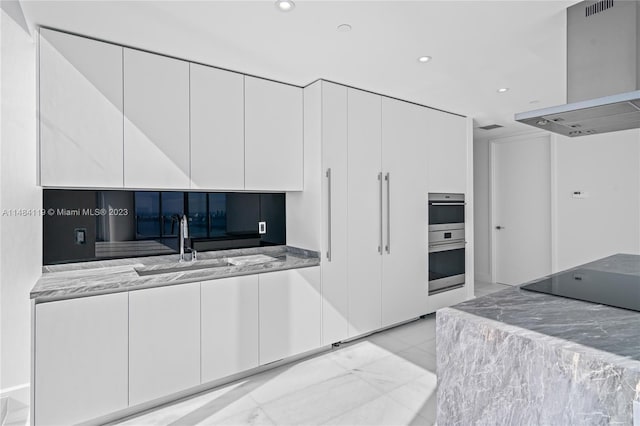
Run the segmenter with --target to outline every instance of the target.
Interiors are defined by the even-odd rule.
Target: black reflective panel
[[[640,311],[640,277],[633,275],[606,272],[584,269],[576,269],[536,282],[522,286],[522,289],[590,302],[612,306],[636,311]]]
[[[163,229],[162,235],[166,237],[171,236],[178,236],[179,232],[179,220],[184,213],[184,192],[161,192],[161,221]]]
[[[135,192],[135,213],[136,233],[138,238],[158,237],[161,235],[160,206],[160,192]]]
[[[44,242],[43,247],[43,264],[50,264],[177,253],[178,247],[179,219],[183,214],[188,216],[190,244],[199,251],[286,244],[285,193],[219,193],[164,191],[101,191],[44,189],[43,194],[43,205],[45,209],[53,208],[56,214],[43,217]],[[260,221],[266,222],[267,233],[259,234]]]
[[[191,238],[197,238],[208,237],[208,228],[207,197],[207,193],[187,193],[187,214],[189,222],[189,233]]]
[[[429,279],[430,281],[462,274],[465,274],[465,248],[458,249],[429,253]]]
[[[464,205],[435,205],[429,204],[429,225],[434,225],[458,223],[464,223]]]

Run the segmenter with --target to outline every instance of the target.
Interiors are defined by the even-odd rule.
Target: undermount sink
[[[261,254],[256,255],[246,255],[242,256],[230,257],[226,259],[229,264],[236,266],[250,265],[267,263],[279,260],[273,257]]]
[[[196,270],[210,269],[214,268],[234,266],[243,266],[261,264],[277,261],[279,259],[265,255],[259,254],[257,255],[250,255],[230,257],[228,258],[200,260],[193,262],[188,261],[177,264],[174,263],[166,265],[154,265],[135,267],[134,269],[139,276],[144,276],[165,274],[181,272],[188,272]]]
[[[224,259],[216,259],[207,261],[207,260],[191,262],[185,262],[177,265],[173,264],[165,266],[156,265],[134,268],[138,275],[141,276],[155,275],[182,272],[223,267],[231,266],[231,264]]]

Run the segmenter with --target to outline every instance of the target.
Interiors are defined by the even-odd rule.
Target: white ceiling
[[[493,131],[477,130],[478,137],[526,131],[531,129],[513,121],[513,113],[565,103],[566,48],[565,11],[576,0],[478,1],[324,1],[298,0],[294,10],[286,13],[279,11],[272,0],[253,1],[21,1],[29,25],[43,25],[101,39],[303,86],[319,78],[323,78],[426,105],[474,117],[478,126],[495,123],[507,128]],[[349,23],[353,29],[346,33],[337,31],[336,26]],[[433,56],[432,62],[421,64],[416,59],[422,55]],[[496,93],[499,87],[509,87],[507,94]]]

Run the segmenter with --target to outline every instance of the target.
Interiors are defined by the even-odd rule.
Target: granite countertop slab
[[[449,314],[461,312],[475,316],[474,321],[484,321],[490,326],[533,339],[543,339],[579,353],[596,355],[599,359],[605,358],[613,364],[640,371],[640,312],[634,311],[524,290],[514,287],[475,299],[438,311]],[[618,254],[570,269],[588,269],[640,276],[640,255]]]
[[[221,278],[316,266],[320,264],[319,252],[288,246],[274,246],[204,252],[198,253],[198,259],[194,262],[178,262],[178,255],[155,256],[44,266],[42,275],[31,291],[30,296],[36,303],[102,294],[135,290],[154,287],[217,279]],[[190,266],[213,265],[231,257],[253,256],[258,259],[258,255],[270,256],[276,259],[265,263],[263,258],[256,263],[251,262],[215,267],[189,270]],[[163,270],[168,268],[185,269],[181,271],[140,276],[135,269],[142,269],[146,271]]]

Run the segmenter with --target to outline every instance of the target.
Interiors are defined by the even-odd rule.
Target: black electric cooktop
[[[636,311],[640,311],[640,276],[598,271],[585,269],[578,269],[565,272],[537,282],[522,286],[522,289],[600,304]]]

